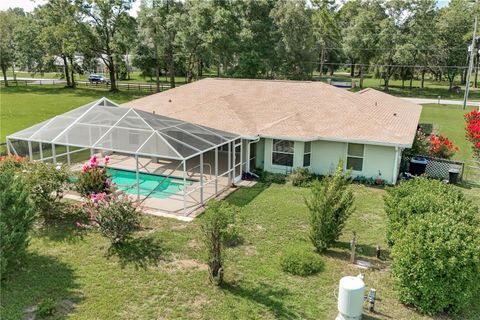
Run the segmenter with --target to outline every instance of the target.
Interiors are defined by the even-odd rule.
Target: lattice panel
[[[449,160],[443,159],[424,156],[420,156],[427,159],[426,174],[429,177],[437,179],[449,179],[449,169],[455,169],[459,170],[459,177],[461,181],[463,175],[464,167],[464,163],[459,161]],[[408,169],[408,164],[410,161],[411,157],[404,157],[404,161]]]

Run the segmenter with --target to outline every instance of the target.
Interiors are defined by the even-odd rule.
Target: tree
[[[183,4],[173,0],[151,0],[142,2],[139,14],[139,24],[143,30],[142,35],[142,45],[150,47],[153,54],[153,61],[155,69],[157,88],[157,92],[160,91],[160,69],[163,62],[166,66],[170,79],[170,87],[175,88],[175,54],[177,50],[178,44],[177,36],[180,28],[182,16]]]
[[[37,8],[34,13],[39,22],[40,30],[39,37],[41,42],[47,53],[48,59],[55,60],[56,56],[62,60],[64,76],[67,82],[68,87],[75,87],[74,70],[74,66],[75,54],[80,50],[79,46],[81,42],[81,36],[79,30],[80,18],[75,6],[68,0],[51,0],[46,4]]]
[[[24,15],[22,11],[10,9],[6,11],[0,11],[0,34],[2,35],[0,38],[0,64],[2,71],[5,86],[8,86],[7,70],[15,64],[16,58],[17,47],[18,47],[15,36],[15,26],[22,21]]]
[[[359,9],[357,14],[350,22],[344,30],[344,36],[343,47],[346,54],[354,60],[360,62],[360,87],[363,88],[363,83],[365,70],[364,66],[369,64],[373,58],[377,55],[379,51],[384,49],[378,47],[379,35],[381,31],[380,21],[386,18],[382,7],[375,3],[370,6],[362,7]]]
[[[292,1],[283,0],[277,1],[270,14],[273,18],[280,41],[277,45],[276,51],[281,62],[281,68],[282,73],[296,79],[309,78],[313,69],[313,65],[312,61],[314,56],[314,40],[311,20],[307,11],[305,1]]]
[[[307,207],[310,212],[310,239],[317,252],[321,253],[328,249],[340,236],[346,221],[353,210],[354,196],[350,188],[350,172],[344,175],[343,167],[343,163],[340,161],[335,172],[332,176],[327,176],[321,181],[315,181],[311,188],[311,194],[305,200]]]
[[[435,43],[438,51],[438,63],[442,72],[447,78],[449,82],[449,89],[452,89],[455,78],[459,72],[458,66],[465,65],[466,63],[468,42],[467,37],[472,25],[472,10],[467,0],[452,0],[447,7],[440,9],[437,22],[435,26],[437,30],[437,35]]]
[[[207,205],[207,209],[201,218],[201,229],[203,238],[203,242],[206,249],[207,263],[209,268],[210,280],[218,285],[222,284],[224,272],[223,266],[224,258],[224,242],[225,238],[228,234],[228,226],[234,222],[235,208],[224,201],[211,200]]]
[[[28,187],[21,176],[16,175],[14,170],[10,169],[0,170],[0,244],[0,274],[3,279],[6,275],[6,273],[25,253],[28,242],[29,233],[33,226],[36,216],[32,202],[30,201]]]
[[[274,6],[274,2],[266,0],[250,0],[246,1],[236,1],[240,31],[237,52],[238,50],[236,65],[234,68],[234,76],[250,78],[270,78],[272,71],[278,68],[278,61],[275,50],[276,43],[279,41],[278,36],[275,32],[275,27],[273,19],[269,14]]]
[[[322,75],[324,63],[325,61],[332,62],[336,61],[341,55],[341,46],[342,38],[338,16],[334,10],[323,7],[313,12],[312,23],[317,52],[320,61],[319,68],[320,76]],[[333,67],[331,64],[330,69],[333,73]]]
[[[119,41],[122,37],[122,33],[129,33],[133,27],[131,18],[128,14],[128,11],[131,7],[133,0],[78,0],[76,3],[77,8],[83,16],[83,22],[82,31],[84,35],[88,40],[91,50],[97,53],[98,57],[101,58],[109,70],[110,80],[110,91],[114,92],[118,91],[117,85],[115,59],[115,55],[121,55],[123,54],[119,46]]]

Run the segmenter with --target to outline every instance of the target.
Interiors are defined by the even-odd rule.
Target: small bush
[[[353,209],[354,196],[350,188],[350,173],[344,174],[343,169],[343,163],[339,162],[336,170],[332,176],[327,176],[321,181],[314,181],[311,188],[311,195],[305,199],[306,204],[310,212],[310,240],[319,253],[323,252],[331,246],[340,236],[346,221],[350,215]]]
[[[110,176],[107,172],[106,167],[99,167],[99,163],[96,155],[93,155],[88,163],[84,164],[84,165],[76,181],[76,189],[82,196],[87,197],[92,194],[103,193],[110,193],[111,183]],[[108,156],[104,158],[105,166],[108,164],[109,158]]]
[[[40,301],[37,305],[35,314],[41,319],[53,316],[55,314],[56,308],[56,303],[54,299],[52,298],[45,298]]]
[[[321,271],[324,267],[324,263],[321,257],[317,254],[309,251],[305,249],[294,248],[290,248],[282,255],[281,262],[281,266],[283,271],[294,275],[303,276],[307,276],[315,274]]]
[[[308,168],[296,168],[287,178],[287,180],[292,183],[293,186],[297,186],[304,187],[309,186],[314,177],[310,172]]]
[[[234,218],[236,211],[233,206],[223,201],[212,200],[208,203],[207,208],[201,218],[201,227],[203,238],[203,242],[206,249],[206,258],[209,269],[209,277],[212,282],[218,285],[222,284],[224,271],[223,267],[224,257],[224,248],[225,242],[229,234],[229,230],[234,222]]]
[[[84,211],[88,216],[88,223],[78,225],[84,227],[98,227],[102,235],[108,238],[112,244],[117,244],[125,241],[139,227],[140,221],[139,213],[135,204],[127,195],[114,192],[112,194],[100,193],[91,195],[88,201],[84,203]]]
[[[387,242],[391,247],[398,237],[397,233],[401,230],[405,228],[411,218],[429,212],[437,212],[448,208],[455,211],[470,210],[473,208],[470,203],[466,201],[462,191],[452,186],[435,180],[423,177],[405,181],[403,181],[398,185],[387,189],[387,194],[384,198],[384,204],[387,217]]]
[[[457,312],[467,307],[474,299],[478,299],[478,293],[480,289],[480,222],[474,213],[461,211],[454,212],[447,209],[423,214],[411,218],[407,226],[400,231],[392,250],[393,263],[392,268],[392,274],[398,294],[402,302],[413,305],[420,311],[431,315],[443,312]]]
[[[285,184],[286,180],[286,175],[278,173],[274,173],[263,171],[262,171],[260,175],[258,176],[260,176],[259,180],[264,183],[270,184],[272,183],[281,184]]]
[[[10,169],[4,170],[0,171],[0,268],[0,274],[3,279],[6,274],[20,259],[25,252],[28,242],[28,235],[33,226],[36,216],[33,204],[30,199],[29,189],[23,178],[19,175],[16,175],[14,170]]]
[[[62,199],[65,192],[69,190],[69,179],[71,174],[67,166],[58,166],[48,163],[34,162],[36,163],[30,163],[26,168],[26,179],[30,188],[32,200],[38,213],[44,218],[49,219],[53,217],[58,212],[59,208],[60,199]]]

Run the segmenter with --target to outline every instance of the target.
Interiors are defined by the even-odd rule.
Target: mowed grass
[[[57,115],[78,107],[102,97],[106,97],[117,103],[122,103],[150,94],[146,92],[124,91],[116,93],[111,93],[105,90],[89,89],[79,88],[75,89],[71,89],[58,86],[46,85],[42,86],[14,87],[1,88],[0,95],[0,142],[5,142],[5,137],[10,134],[28,127]]]
[[[283,249],[289,245],[311,248],[308,238],[308,213],[303,200],[309,189],[278,185],[258,185],[252,189],[240,189],[226,200],[241,207],[239,228],[244,243],[227,251],[225,266],[226,285],[218,289],[210,284],[201,252],[199,220],[189,223],[152,217],[143,218],[144,230],[136,235],[137,240],[126,252],[108,257],[109,243],[96,232],[79,233],[74,230],[73,221],[58,224],[36,232],[32,238],[27,259],[2,287],[1,319],[20,319],[22,312],[43,298],[52,297],[64,305],[62,313],[72,319],[331,319],[336,315],[336,289],[341,276],[358,274],[361,270],[349,264],[347,247],[353,231],[357,232],[360,243],[360,258],[372,261],[378,269],[366,272],[366,285],[378,289],[377,315],[372,315],[372,319],[391,317],[395,319],[427,319],[400,304],[392,290],[388,274],[388,262],[379,261],[372,257],[374,247],[378,244],[385,248],[385,216],[381,204],[384,191],[355,185],[356,208],[337,247],[324,254],[325,268],[320,274],[304,278],[285,274],[280,267],[280,259]]]

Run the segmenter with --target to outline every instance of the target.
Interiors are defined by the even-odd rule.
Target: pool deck
[[[141,208],[143,212],[151,215],[177,219],[183,221],[191,221],[205,210],[201,204],[200,177],[199,159],[197,158],[187,160],[187,169],[186,178],[194,183],[185,187],[187,194],[184,198],[183,192],[179,192],[166,198],[160,198],[140,196]],[[217,192],[215,192],[215,177],[211,171],[214,161],[214,153],[204,154],[203,193],[203,203],[205,204],[211,198],[222,199],[234,191],[240,186],[250,186],[255,184],[255,182],[249,181],[240,181],[236,186],[232,186],[227,175],[219,176],[217,180]],[[155,174],[183,179],[183,167],[179,161],[175,161],[155,159],[144,157],[139,157],[140,172],[144,173]],[[134,157],[118,154],[111,154],[110,159],[109,168],[121,169],[126,170],[135,171],[136,167],[136,162]],[[219,175],[228,172],[226,155],[219,153],[218,169]],[[73,193],[66,195],[66,198],[78,200],[79,196]],[[82,166],[81,164],[72,165],[72,170],[80,170]],[[98,158],[102,158],[101,154],[97,154]]]

